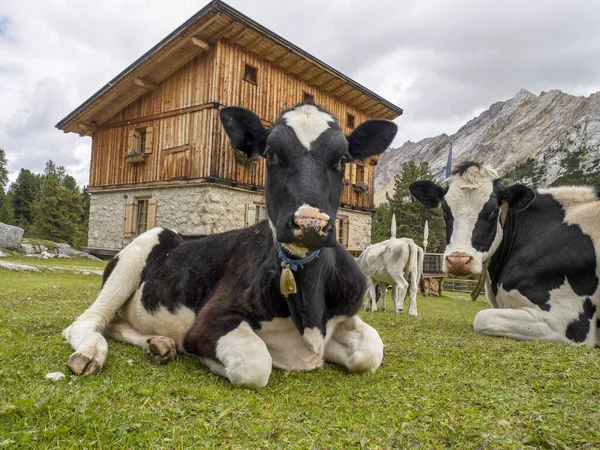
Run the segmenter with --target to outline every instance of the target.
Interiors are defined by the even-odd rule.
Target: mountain
[[[587,180],[589,176],[600,177],[600,91],[587,97],[570,95],[557,90],[542,93],[538,96],[522,88],[512,99],[491,105],[488,110],[471,120],[451,136],[445,134],[415,142],[408,141],[400,147],[387,150],[379,159],[375,175],[375,204],[386,201],[385,193],[393,190],[394,176],[408,160],[428,161],[437,179],[443,181],[448,152],[452,144],[453,166],[468,159],[488,164],[510,179],[538,187],[560,184],[576,178]]]

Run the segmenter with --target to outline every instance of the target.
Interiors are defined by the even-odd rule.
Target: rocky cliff
[[[575,174],[600,174],[600,91],[587,97],[576,97],[557,90],[541,93],[538,97],[523,88],[510,100],[493,104],[489,109],[470,121],[451,136],[444,134],[431,138],[427,138],[415,143],[408,141],[400,147],[388,150],[380,157],[375,176],[375,204],[385,201],[385,192],[393,190],[393,179],[404,163],[410,160],[428,161],[433,172],[439,180],[443,180],[449,148],[452,144],[453,166],[463,161],[472,160],[489,164],[510,178],[538,186],[546,186]]]

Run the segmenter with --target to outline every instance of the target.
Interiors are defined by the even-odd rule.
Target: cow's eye
[[[342,157],[334,168],[334,170],[336,170],[342,172],[344,171],[346,163],[347,163],[347,159],[344,155],[344,157]]]
[[[264,156],[265,156],[266,159],[270,160],[274,159],[275,155],[275,152],[270,148],[268,148],[265,152]]]

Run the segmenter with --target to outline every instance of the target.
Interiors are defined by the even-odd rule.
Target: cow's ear
[[[413,182],[409,185],[409,189],[412,195],[420,202],[427,207],[434,208],[439,206],[446,193],[446,190],[432,181],[426,180],[421,180]]]
[[[349,145],[349,152],[354,160],[361,160],[374,155],[384,152],[391,144],[397,132],[397,125],[391,121],[380,119],[371,119],[359,125],[347,138]]]
[[[220,112],[220,120],[234,148],[244,152],[250,158],[256,155],[263,155],[265,149],[269,131],[264,128],[259,117],[252,112],[244,108],[238,107],[225,107]]]
[[[516,184],[504,189],[500,193],[500,200],[508,202],[510,208],[517,212],[525,210],[534,201],[536,194],[532,189],[522,184]]]

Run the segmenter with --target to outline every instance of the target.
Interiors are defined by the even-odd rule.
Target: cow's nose
[[[299,228],[295,230],[295,235],[299,236],[307,232],[316,233],[314,234],[323,235],[324,228],[328,225],[330,218],[327,214],[323,213],[318,209],[307,205],[302,205],[294,214],[294,223]]]
[[[446,264],[449,272],[454,275],[463,276],[472,274],[473,257],[466,253],[460,252],[454,252],[447,256],[446,257]]]

